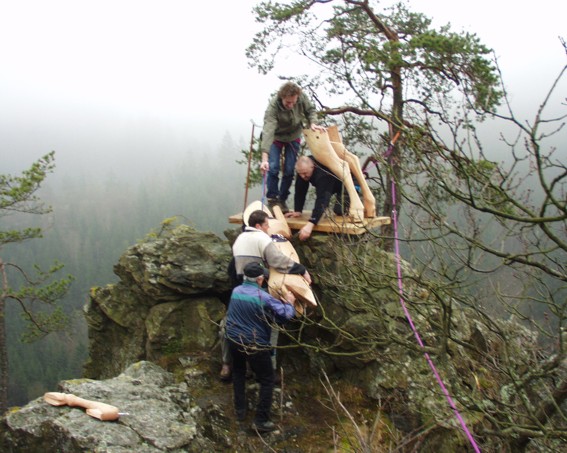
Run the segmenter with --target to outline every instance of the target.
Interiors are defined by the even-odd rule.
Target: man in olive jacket
[[[268,205],[271,209],[275,205],[279,205],[284,213],[289,211],[286,202],[293,179],[295,165],[300,148],[301,135],[303,127],[309,127],[313,130],[325,131],[324,127],[315,124],[316,112],[313,105],[302,91],[300,87],[292,82],[287,82],[280,87],[276,96],[271,99],[265,113],[261,144],[262,156],[261,170],[265,175],[267,171],[267,191]],[[281,187],[279,183],[280,163],[282,152],[284,153],[284,166]]]

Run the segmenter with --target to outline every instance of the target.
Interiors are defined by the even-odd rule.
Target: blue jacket
[[[259,287],[256,283],[245,281],[242,285],[238,286],[233,290],[226,317],[226,337],[237,343],[270,346],[271,323],[282,323],[295,316],[295,310],[293,306],[276,299]]]

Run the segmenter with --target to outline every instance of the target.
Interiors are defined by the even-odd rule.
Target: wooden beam
[[[334,216],[331,218],[323,216],[313,230],[315,232],[320,232],[342,234],[360,235],[370,230],[386,224],[390,224],[391,220],[390,217],[380,217],[366,218],[362,221],[352,222],[348,217]],[[311,215],[311,211],[304,211],[301,217],[297,218],[286,218],[287,223],[292,230],[299,230],[307,223]],[[242,225],[242,213],[229,216],[229,223]]]

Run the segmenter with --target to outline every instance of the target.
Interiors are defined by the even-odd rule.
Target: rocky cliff
[[[230,243],[238,231],[228,231],[225,239],[181,225],[145,239],[124,252],[114,270],[121,280],[116,284],[93,289],[85,313],[89,327],[90,355],[83,380],[62,382],[59,390],[118,406],[126,414],[116,422],[100,422],[76,408],[54,408],[39,399],[5,416],[2,426],[2,451],[113,451],[263,451],[266,442],[289,451],[319,451],[365,444],[380,450],[422,430],[419,439],[420,451],[466,451],[470,448],[419,347],[401,307],[396,277],[396,258],[377,247],[370,236],[358,239],[316,234],[309,242],[295,245],[301,259],[315,278],[314,288],[321,306],[289,324],[281,333],[278,355],[285,383],[278,391],[275,414],[281,430],[265,438],[251,436],[234,423],[231,402],[231,388],[217,381],[219,366],[218,327],[230,289],[226,269],[231,256]],[[472,425],[481,422],[480,413],[466,407],[472,392],[498,392],[498,380],[484,363],[487,351],[495,361],[504,353],[499,335],[485,328],[473,311],[448,304],[439,304],[426,288],[413,283],[416,277],[408,264],[404,262],[404,296],[425,344],[426,351],[434,356],[443,379],[458,402],[465,421]],[[513,323],[499,322],[499,329],[513,331],[518,343],[506,345],[506,355],[517,354],[521,362],[535,340],[530,332]],[[447,308],[451,305],[451,316],[447,326]]]
[[[188,351],[204,351],[208,353],[217,341],[217,325],[224,313],[224,306],[231,290],[227,274],[227,267],[231,257],[231,250],[228,242],[211,233],[202,233],[183,225],[160,236],[150,236],[144,241],[129,248],[120,258],[113,271],[121,280],[116,284],[92,289],[89,303],[85,308],[85,314],[89,328],[89,360],[84,371],[87,377],[99,379],[116,376],[132,363],[142,359],[155,361]]]

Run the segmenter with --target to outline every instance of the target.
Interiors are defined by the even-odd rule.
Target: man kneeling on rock
[[[274,371],[272,366],[270,336],[273,323],[282,323],[289,320],[295,316],[295,310],[293,304],[296,298],[289,292],[287,300],[278,300],[262,289],[262,284],[268,276],[268,272],[260,263],[251,262],[244,267],[243,284],[236,287],[232,293],[226,319],[226,336],[228,340],[233,362],[233,380],[234,402],[236,414],[239,421],[244,421],[246,417],[247,406],[246,393],[246,366],[247,360],[255,375],[260,387],[253,428],[260,432],[269,432],[275,429],[274,423],[270,420],[274,383]]]

